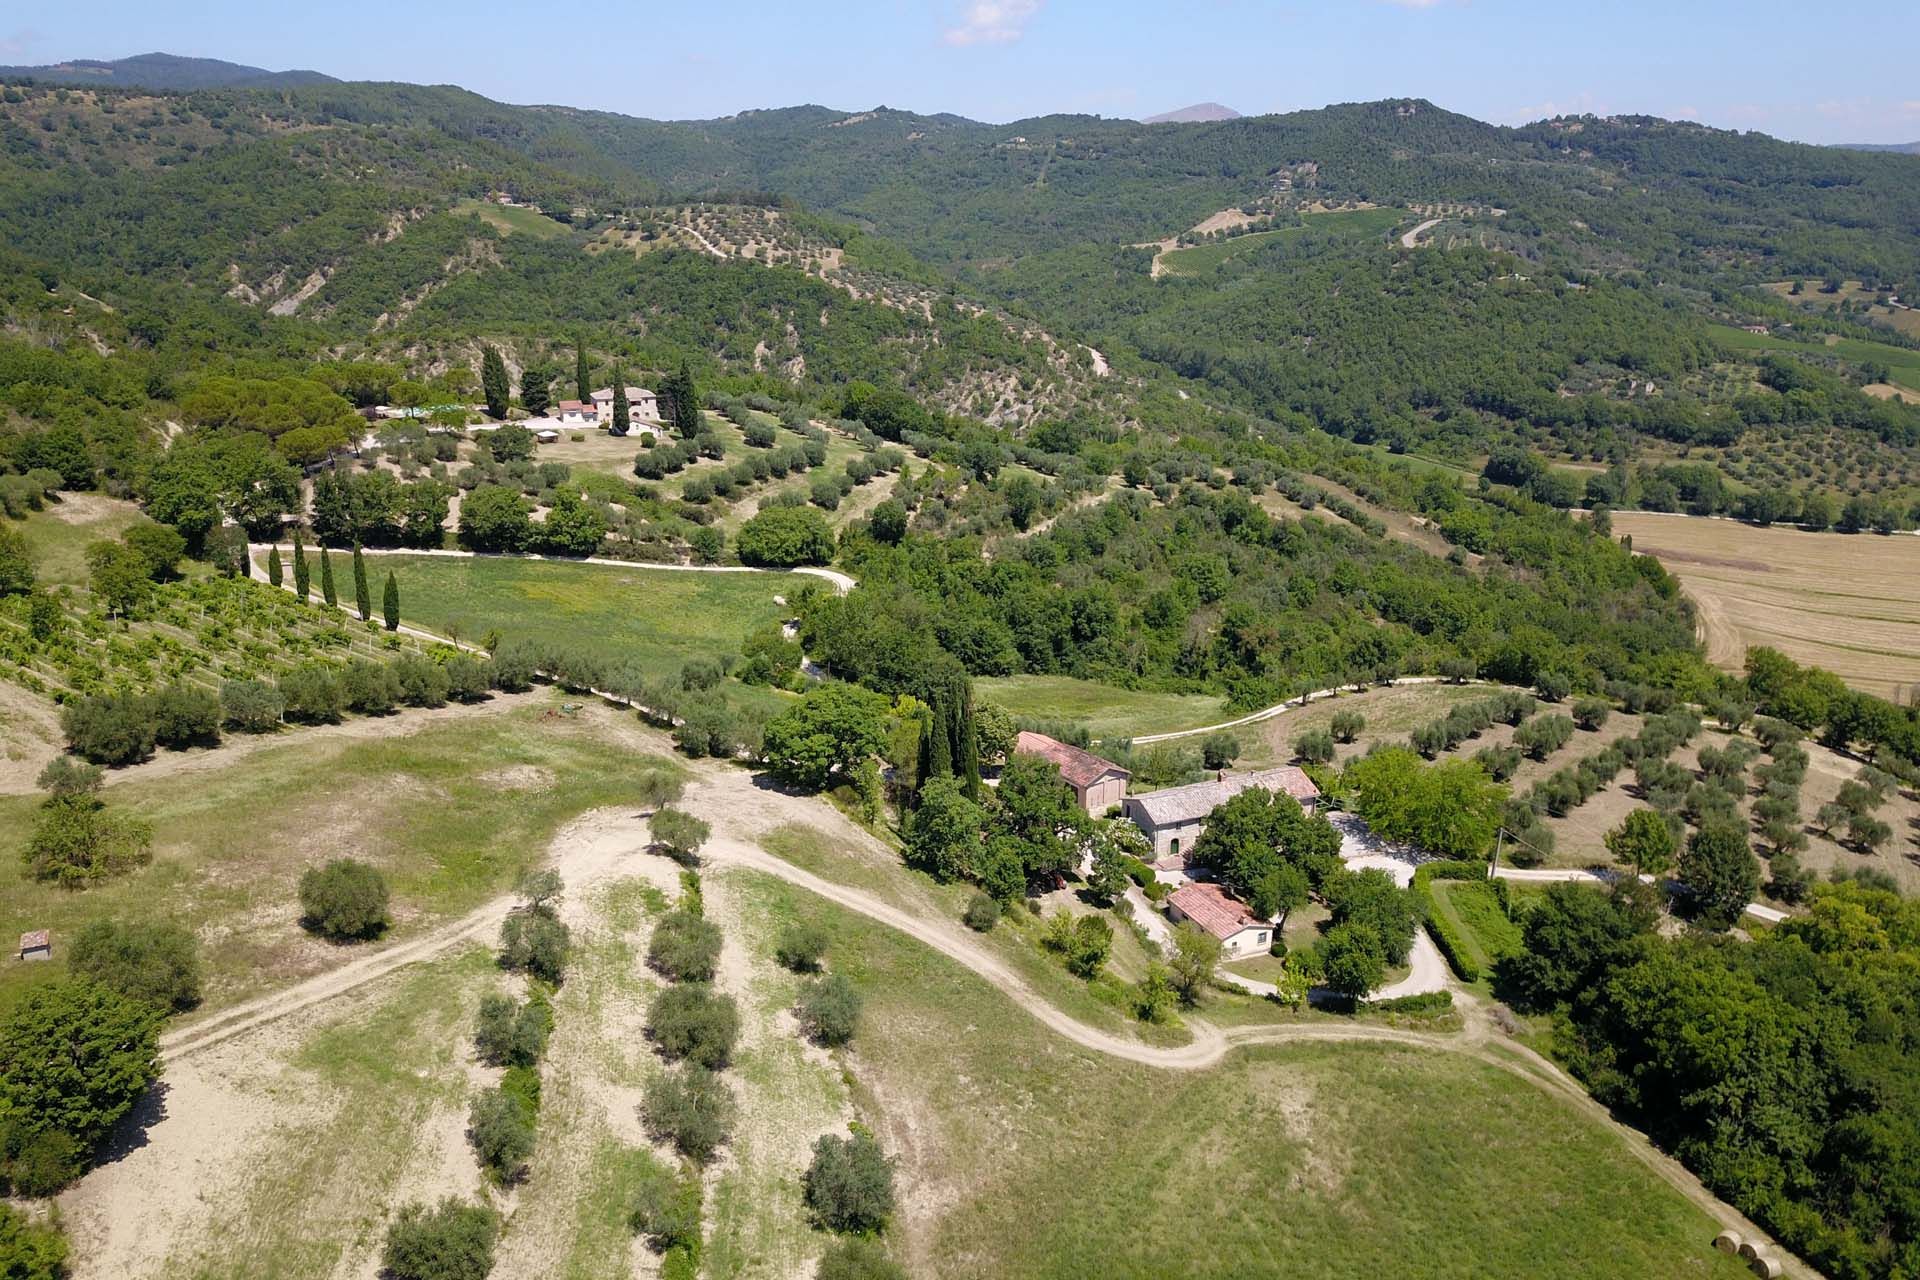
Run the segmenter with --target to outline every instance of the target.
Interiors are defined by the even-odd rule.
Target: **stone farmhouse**
[[[1124,801],[1131,776],[1129,771],[1112,762],[1044,734],[1022,731],[1017,737],[1014,753],[1046,759],[1057,766],[1063,779],[1073,788],[1081,808],[1091,816],[1100,816]]]
[[[1302,770],[1292,765],[1241,774],[1220,773],[1215,779],[1124,798],[1123,811],[1147,837],[1153,848],[1156,864],[1168,863],[1178,870],[1214,809],[1242,791],[1257,787],[1291,795],[1310,814],[1319,800],[1318,789]]]

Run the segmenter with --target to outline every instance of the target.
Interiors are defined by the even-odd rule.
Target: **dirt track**
[[[894,854],[830,806],[810,798],[788,795],[731,766],[702,763],[681,805],[712,823],[713,836],[701,854],[710,871],[745,870],[771,875],[913,937],[979,975],[1049,1029],[1084,1049],[1167,1071],[1211,1068],[1237,1047],[1318,1042],[1377,1042],[1468,1054],[1564,1100],[1619,1133],[1637,1157],[1713,1219],[1755,1240],[1766,1234],[1708,1191],[1679,1164],[1653,1148],[1644,1135],[1617,1122],[1560,1068],[1500,1033],[1475,996],[1454,987],[1464,1029],[1447,1035],[1360,1022],[1323,1022],[1220,1028],[1198,1018],[1188,1020],[1194,1039],[1183,1046],[1156,1046],[1082,1023],[1048,1002],[986,945],[955,921],[910,912],[861,889],[828,880],[764,851],[756,841],[777,828],[799,822],[821,829],[856,856],[893,858]],[[288,990],[231,1008],[212,1019],[177,1029],[163,1039],[164,1055],[173,1062],[327,1001],[470,939],[489,938],[513,902],[503,897],[432,933],[374,953]],[[649,844],[645,814],[600,810],[569,825],[552,843],[552,859],[574,896],[615,875],[628,873]],[[1818,1274],[1782,1253],[1789,1274],[1811,1277]]]

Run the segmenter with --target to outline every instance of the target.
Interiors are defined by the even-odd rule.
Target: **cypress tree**
[[[701,426],[698,391],[693,381],[689,363],[683,359],[677,372],[669,379],[671,423],[678,435],[689,438],[699,433]]]
[[[588,360],[583,337],[577,335],[575,346],[575,376],[576,398],[583,402],[590,402],[591,392]]]
[[[930,675],[921,697],[929,706],[929,717],[923,728],[919,756],[919,783],[939,775],[951,775],[960,779],[967,796],[978,797],[980,786],[978,752],[974,734],[970,679],[958,662],[945,663]]]
[[[504,361],[496,349],[487,345],[483,349],[481,378],[483,394],[489,415],[496,419],[504,419],[507,415],[511,391],[509,377]]]
[[[551,387],[552,375],[544,362],[531,362],[522,368],[521,393],[522,405],[529,415],[538,416],[545,414],[551,403]]]
[[[364,622],[370,620],[371,614],[370,590],[366,574],[365,563],[360,544],[355,542],[352,557],[355,600],[360,619]]]
[[[400,620],[400,602],[399,591],[394,573],[390,571],[385,584],[383,596],[383,611],[385,627],[388,631],[397,631]]]
[[[612,408],[612,419],[609,432],[614,436],[625,436],[629,433],[630,419],[630,408],[625,389],[625,376],[623,368],[616,366],[614,373]]]
[[[324,601],[329,608],[337,606],[337,598],[334,579],[328,551],[323,542],[320,549],[320,568],[321,590]]]
[[[284,569],[277,545],[270,547],[269,555],[267,559],[267,573],[270,584],[275,588],[279,588],[283,585],[284,577]]]
[[[309,599],[310,585],[310,571],[304,555],[304,546],[302,532],[296,528],[293,545],[293,573],[295,592],[301,602],[305,603]]]

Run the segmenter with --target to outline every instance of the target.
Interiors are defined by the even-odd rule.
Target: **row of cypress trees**
[[[371,596],[362,548],[356,543],[352,551],[353,579],[356,609],[362,621],[371,621]],[[303,533],[296,529],[292,554],[294,592],[303,601],[310,599],[311,576],[305,553]],[[390,570],[385,582],[382,603],[383,621],[386,631],[397,631],[400,619],[399,591],[395,574]],[[338,604],[337,593],[328,549],[322,544],[319,555],[321,595],[329,608]],[[270,548],[266,568],[269,582],[277,588],[284,585],[285,569],[277,545]]]

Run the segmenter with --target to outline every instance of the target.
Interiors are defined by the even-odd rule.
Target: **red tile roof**
[[[1055,763],[1064,779],[1077,788],[1085,788],[1109,773],[1130,779],[1130,773],[1116,764],[1066,743],[1038,733],[1021,731],[1016,740],[1015,753],[1040,757]]]
[[[1243,904],[1226,893],[1219,885],[1209,882],[1191,882],[1173,893],[1167,901],[1184,916],[1223,941],[1244,929],[1266,924],[1252,915]]]

